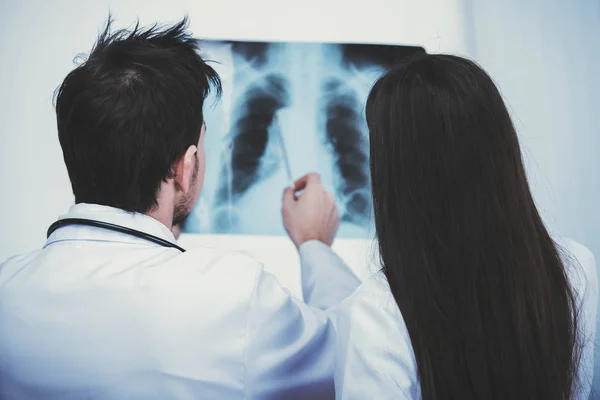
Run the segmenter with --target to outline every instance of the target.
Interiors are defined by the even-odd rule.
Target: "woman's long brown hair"
[[[366,111],[370,135],[370,154],[376,228],[383,269],[407,326],[415,354],[423,400],[457,399],[498,400],[528,399],[567,400],[573,394],[579,358],[575,297],[558,250],[542,222],[529,189],[516,132],[501,96],[489,76],[472,61],[450,55],[427,55],[411,60],[389,72],[376,83],[369,96]]]

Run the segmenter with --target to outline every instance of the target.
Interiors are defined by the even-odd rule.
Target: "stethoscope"
[[[153,235],[130,228],[105,222],[94,220],[79,218],[65,218],[67,219],[62,219],[55,222],[48,228],[47,237],[49,237],[55,230],[71,225],[80,225],[96,227],[121,233],[149,241],[164,247],[175,248],[184,253],[185,249],[171,242]]]

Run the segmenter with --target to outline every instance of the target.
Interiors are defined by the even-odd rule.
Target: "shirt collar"
[[[177,242],[172,233],[164,224],[153,218],[144,214],[131,212],[120,209],[102,205],[83,203],[72,205],[67,214],[60,216],[58,220],[69,218],[82,218],[105,222],[140,231],[166,240],[173,243]],[[56,230],[52,233],[46,242],[46,246],[57,241],[79,240],[102,241],[120,242],[145,244],[153,246],[157,246],[156,244],[134,236],[112,231],[107,229],[93,227],[82,225],[69,225]]]

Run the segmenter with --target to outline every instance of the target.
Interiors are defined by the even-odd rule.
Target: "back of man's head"
[[[197,145],[203,122],[203,104],[212,87],[220,94],[221,84],[218,75],[197,53],[199,41],[186,33],[187,19],[167,28],[153,27],[111,32],[111,18],[100,35],[87,60],[67,75],[57,93],[56,108],[59,139],[75,197],[75,202],[100,204],[137,212],[148,212],[156,206],[157,193],[163,181],[173,177],[172,165],[192,145]]]

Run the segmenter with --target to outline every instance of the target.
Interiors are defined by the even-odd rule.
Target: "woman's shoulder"
[[[385,275],[382,270],[378,270],[370,275],[368,278],[363,281],[353,294],[344,301],[344,305],[348,305],[367,300],[377,302],[387,302],[390,297],[393,297]]]
[[[336,398],[419,398],[419,386],[417,381],[416,364],[410,339],[406,326],[383,273],[378,272],[365,281],[354,294],[343,302],[336,319],[337,339],[336,343],[337,349],[335,372]]]
[[[382,270],[373,274],[360,285],[354,293],[342,302],[339,313],[350,319],[361,319],[361,327],[365,327],[369,324],[374,325],[389,324],[402,331],[406,330],[402,316],[393,296],[386,278]]]
[[[556,238],[555,241],[561,251],[562,255],[574,259],[586,269],[593,269],[595,265],[595,259],[594,255],[588,248],[572,239],[566,238]]]
[[[578,297],[581,299],[585,296],[598,296],[598,281],[595,258],[593,254],[588,248],[572,239],[566,238],[555,238],[554,240],[562,259],[570,282]]]
[[[557,238],[555,242],[561,255],[565,269],[576,299],[578,310],[578,329],[580,334],[579,341],[581,348],[580,360],[578,368],[578,380],[577,394],[574,398],[586,399],[589,395],[592,384],[594,365],[594,345],[596,334],[596,320],[598,304],[598,281],[594,255],[590,250],[583,245],[571,239],[565,238]]]

